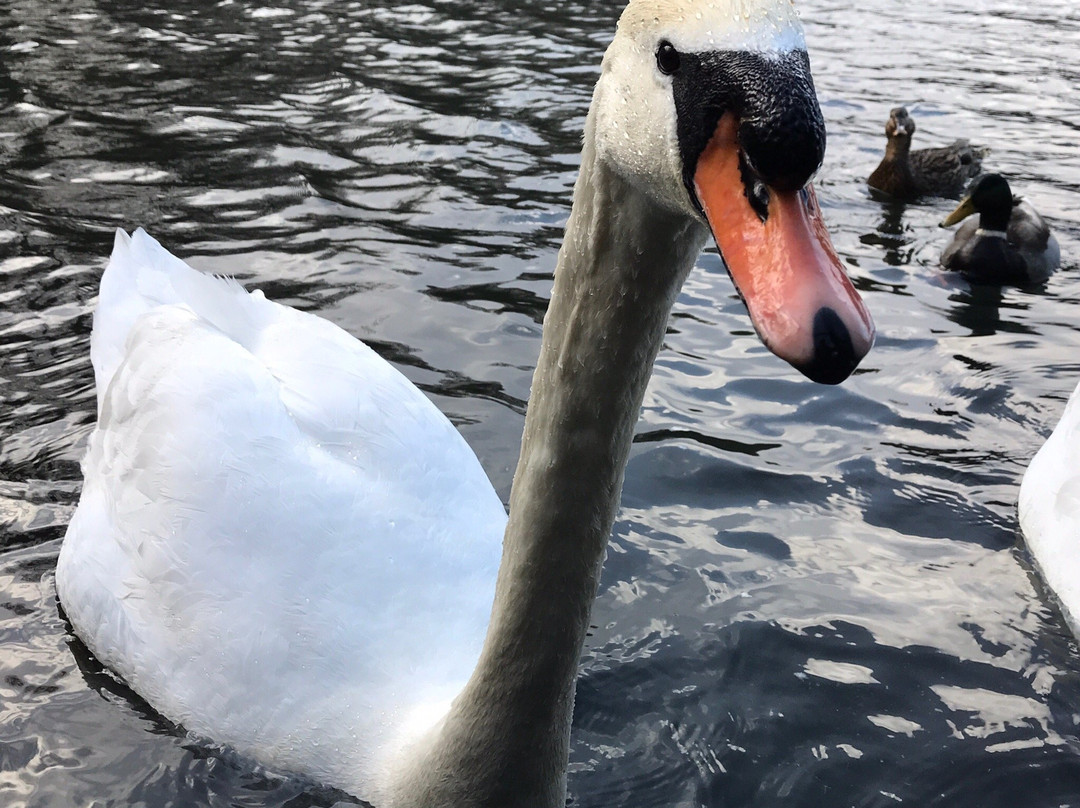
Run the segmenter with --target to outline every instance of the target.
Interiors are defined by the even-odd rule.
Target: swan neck
[[[675,297],[704,243],[708,230],[698,221],[660,207],[600,159],[594,150],[590,115],[573,205],[559,257],[525,424],[521,451],[510,498],[510,510],[491,621],[478,667],[448,715],[420,777],[423,786],[414,804],[511,805],[550,808],[564,805],[566,767],[577,670],[641,402]]]

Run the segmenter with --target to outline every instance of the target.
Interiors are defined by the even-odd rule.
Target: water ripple
[[[966,0],[949,5],[807,0],[801,6],[830,140],[818,192],[838,250],[879,325],[876,349],[842,388],[811,387],[763,349],[715,251],[707,251],[679,297],[646,399],[582,667],[569,783],[574,805],[696,806],[1080,806],[1080,655],[1016,538],[1016,484],[1080,374],[1080,192],[1075,51],[1080,19],[1067,1]],[[504,499],[508,492],[555,259],[575,177],[581,125],[618,8],[579,0],[387,4],[298,0],[146,3],[77,0],[60,11],[30,0],[9,0],[0,23],[0,637],[0,801],[14,805],[329,806],[347,798],[256,767],[165,722],[85,653],[59,613],[51,578],[60,539],[79,494],[79,460],[95,414],[88,337],[97,282],[115,227],[143,225],[200,269],[235,275],[274,298],[327,317],[362,338],[421,386],[464,432]],[[1066,266],[1040,290],[977,288],[939,271],[941,203],[899,205],[872,199],[863,182],[880,157],[889,107],[909,106],[927,147],[963,137],[991,146],[990,162],[1049,218],[1060,239]]]

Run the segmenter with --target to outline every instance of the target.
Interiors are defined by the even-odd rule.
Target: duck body
[[[1080,512],[1080,384],[1071,395],[1059,422],[1048,439],[1035,455],[1025,473],[1021,484],[1018,507],[1021,530],[1035,563],[1047,585],[1054,594],[1072,631],[1080,637]]]
[[[760,337],[770,349],[813,380],[836,385],[848,376],[873,344],[874,326],[828,239],[810,180],[821,164],[826,139],[800,23],[790,0],[630,0],[607,52],[586,121],[579,175],[546,316],[507,516],[470,449],[422,393],[363,345],[328,323],[193,271],[143,233],[120,235],[103,279],[90,342],[98,393],[98,419],[84,464],[84,489],[60,554],[56,578],[59,597],[75,631],[95,654],[167,718],[266,764],[346,790],[381,808],[563,808],[577,669],[642,399],[677,294],[711,232]]]
[[[327,321],[248,293],[233,282],[202,275],[174,257],[141,230],[130,237],[120,232],[101,286],[91,344],[101,414],[83,464],[85,487],[61,552],[56,583],[66,614],[93,653],[171,720],[239,751],[361,794],[381,779],[386,755],[442,715],[476,664],[491,608],[506,513],[475,456],[451,424],[418,389],[374,352]]]
[[[912,137],[916,129],[914,121],[904,107],[892,109],[886,128],[887,144],[885,156],[866,181],[870,187],[902,201],[911,201],[928,196],[959,198],[972,178],[979,174],[986,149],[973,145],[965,139],[958,139],[948,146],[917,150],[911,150]]]
[[[979,217],[964,222],[942,254],[941,265],[946,269],[959,272],[971,281],[992,284],[1033,285],[1045,282],[1060,264],[1060,247],[1048,225],[1036,210],[1026,201],[1014,198],[1006,180],[998,174],[987,174],[979,177],[972,185],[970,193],[944,221],[942,226],[950,226],[978,212]]]

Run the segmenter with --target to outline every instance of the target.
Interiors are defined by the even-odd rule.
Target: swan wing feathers
[[[1058,598],[1065,616],[1074,632],[1080,633],[1080,553],[1077,546],[1080,541],[1080,385],[1072,395],[1056,428],[1032,460],[1022,480],[1019,499],[1019,515],[1021,528],[1034,559],[1048,585]]]
[[[425,396],[372,350],[327,321],[247,293],[237,283],[197,273],[139,230],[131,238],[121,233],[103,281],[91,339],[98,387],[99,417],[84,463],[85,488],[61,552],[56,583],[68,617],[89,648],[168,718],[271,764],[298,770],[364,796],[387,756],[437,719],[474,668],[490,611],[506,513],[474,454],[449,422]],[[334,744],[349,754],[321,754],[319,744]],[[348,772],[333,768],[352,758]]]

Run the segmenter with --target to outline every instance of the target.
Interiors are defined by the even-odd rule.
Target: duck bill
[[[738,139],[738,120],[729,114],[722,117],[714,135],[699,158],[694,175],[695,190],[722,257],[762,341],[772,352],[815,381],[835,385],[847,378],[872,346],[875,330],[869,312],[849,280],[830,241],[811,185],[795,191],[768,190],[767,215],[761,216],[750,203],[743,177]]]
[[[977,212],[970,196],[963,199],[955,209],[941,221],[940,227],[949,227],[958,223]]]

